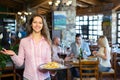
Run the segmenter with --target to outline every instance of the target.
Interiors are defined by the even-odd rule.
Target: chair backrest
[[[99,61],[98,59],[96,60],[81,60],[80,63],[80,79],[82,80],[83,75],[84,76],[89,76],[87,77],[92,76],[96,77],[97,80],[98,78],[98,74],[99,76],[98,72],[99,74],[98,69],[99,71],[98,67]]]
[[[13,79],[14,80],[16,80],[16,71],[15,66],[12,61],[11,61],[7,63],[5,68],[4,69],[0,68],[0,71],[3,73],[0,75],[0,79],[6,77],[11,77],[12,75]]]
[[[117,56],[117,54],[118,53],[114,52],[112,53],[111,54],[111,64],[112,68],[116,71],[116,62],[117,58],[116,60]]]

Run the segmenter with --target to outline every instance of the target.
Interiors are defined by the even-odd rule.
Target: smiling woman
[[[41,80],[39,79],[45,80],[49,80],[50,76],[50,73],[46,70],[40,70],[38,69],[39,65],[46,63],[51,62],[51,46],[50,48],[51,43],[48,27],[47,27],[45,19],[40,15],[36,14],[32,16],[29,23],[28,30],[29,28],[27,37],[21,39],[19,47],[18,55],[17,56],[13,50],[8,50],[4,49],[4,52],[2,49],[1,53],[8,55],[10,55],[10,56],[13,61],[17,66],[22,66],[25,62],[25,67],[23,76],[29,80]]]

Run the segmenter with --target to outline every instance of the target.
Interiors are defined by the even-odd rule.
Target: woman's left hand
[[[56,70],[53,70],[49,71],[51,75],[51,76],[55,76],[57,73],[57,71]]]

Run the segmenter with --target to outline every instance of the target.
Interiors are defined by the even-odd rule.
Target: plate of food
[[[40,69],[51,70],[56,70],[67,69],[68,67],[68,66],[60,64],[61,63],[54,62],[51,62],[47,63],[40,65]]]

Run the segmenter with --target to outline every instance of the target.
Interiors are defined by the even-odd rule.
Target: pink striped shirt
[[[42,38],[39,43],[40,44],[35,44],[31,36],[28,36],[28,37],[21,39],[21,41],[19,47],[18,55],[15,55],[11,57],[14,62],[17,66],[21,66],[25,63],[24,73],[23,76],[28,79],[31,80],[43,80],[49,77],[50,77],[49,72],[44,72],[46,73],[41,72],[39,68],[40,65],[51,61],[51,50],[50,46],[44,38],[43,36]]]

